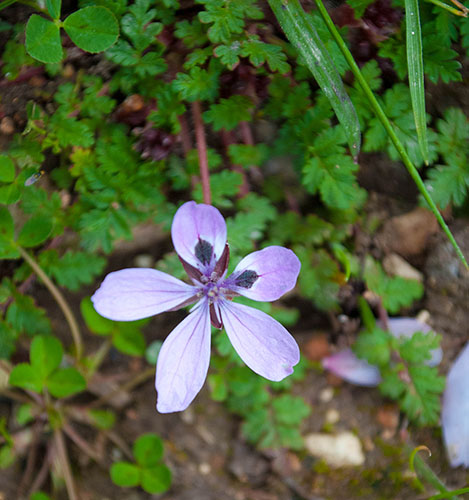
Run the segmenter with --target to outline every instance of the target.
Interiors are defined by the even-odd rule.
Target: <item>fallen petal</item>
[[[469,382],[469,342],[456,359],[449,371],[446,381],[446,387],[443,396],[442,412],[441,416],[444,441],[451,466],[456,467],[462,465],[469,468]]]
[[[351,349],[345,349],[323,359],[322,361],[323,367],[343,379],[356,385],[372,387],[379,385],[381,381],[380,373],[377,367],[370,364],[365,360],[360,359],[355,355]]]
[[[252,253],[242,259],[231,276],[226,280],[225,285],[232,290],[244,296],[257,301],[272,301],[276,300],[295,286],[301,266],[301,264],[294,252],[286,248],[278,246],[271,246]]]
[[[174,217],[171,231],[173,243],[177,254],[185,261],[208,275],[214,269],[216,261],[221,258],[225,249],[226,239],[226,224],[224,219],[220,212],[213,206],[202,204],[196,204],[193,200],[182,205],[177,211]]]
[[[96,311],[102,316],[117,321],[131,321],[149,317],[174,308],[178,306],[196,295],[197,289],[163,272],[147,268],[129,268],[108,274],[99,288],[91,298]]]
[[[208,303],[206,301],[192,313],[187,316],[170,334],[163,343],[157,360],[155,386],[158,393],[157,404],[157,410],[162,413],[167,413],[185,410],[193,400],[203,386],[208,370],[210,358],[210,342],[211,338],[210,319]]]
[[[293,366],[299,362],[300,355],[297,343],[287,330],[278,322],[262,311],[241,304],[225,301],[220,303],[220,308],[223,324],[232,345],[247,366],[256,373],[272,381],[280,381],[293,372]]]

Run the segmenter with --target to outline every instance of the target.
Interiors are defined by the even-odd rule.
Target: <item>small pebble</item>
[[[340,421],[340,413],[335,409],[331,408],[326,411],[325,418],[325,423],[333,425]]]
[[[211,466],[208,463],[204,462],[199,465],[199,471],[202,475],[206,475],[210,474],[211,470]]]
[[[153,268],[155,264],[155,260],[153,256],[149,254],[140,254],[135,257],[134,262],[136,267],[143,268]]]
[[[319,394],[319,399],[322,403],[326,403],[330,402],[333,398],[334,395],[334,391],[332,387],[325,387]]]
[[[10,135],[14,133],[15,129],[13,120],[10,117],[6,116],[0,121],[0,132],[6,135]]]

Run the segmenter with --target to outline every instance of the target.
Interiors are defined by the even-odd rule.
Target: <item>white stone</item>
[[[363,464],[365,460],[365,456],[363,452],[361,442],[355,435],[350,432],[343,432],[335,435],[320,433],[312,433],[305,436],[305,446],[308,452],[314,456],[322,459],[330,466],[334,468],[359,466]]]
[[[387,273],[394,276],[398,276],[407,279],[411,279],[419,281],[421,284],[423,281],[423,274],[413,267],[405,260],[401,257],[395,253],[391,253],[383,259],[383,266]]]
[[[335,409],[331,408],[326,411],[325,418],[325,423],[333,425],[340,421],[340,415],[338,411]]]
[[[320,391],[319,395],[319,399],[322,403],[326,403],[330,402],[333,398],[334,394],[334,391],[332,387],[327,387]]]

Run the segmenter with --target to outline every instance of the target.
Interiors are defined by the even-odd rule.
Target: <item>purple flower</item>
[[[126,269],[109,274],[92,297],[95,309],[104,317],[119,321],[136,320],[195,303],[188,316],[172,331],[163,344],[158,358],[156,371],[157,409],[163,413],[185,410],[203,386],[209,366],[211,331],[210,324],[218,328],[224,327],[233,346],[245,363],[256,373],[270,380],[279,381],[293,372],[293,366],[299,362],[299,349],[294,339],[282,325],[263,312],[250,307],[232,302],[233,297],[241,295],[257,301],[275,301],[294,287],[300,270],[300,261],[291,250],[277,246],[271,246],[248,255],[239,263],[231,276],[225,278],[229,259],[229,248],[226,242],[226,224],[220,212],[212,206],[191,202],[181,205],[174,218],[171,231],[174,248],[194,285],[189,285],[165,273],[152,269]]]

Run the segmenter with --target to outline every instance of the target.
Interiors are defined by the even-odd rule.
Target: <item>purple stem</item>
[[[202,186],[203,198],[205,204],[210,205],[211,203],[211,198],[207,149],[205,134],[201,113],[201,107],[200,102],[196,101],[192,103],[192,112],[194,123],[200,170]]]

